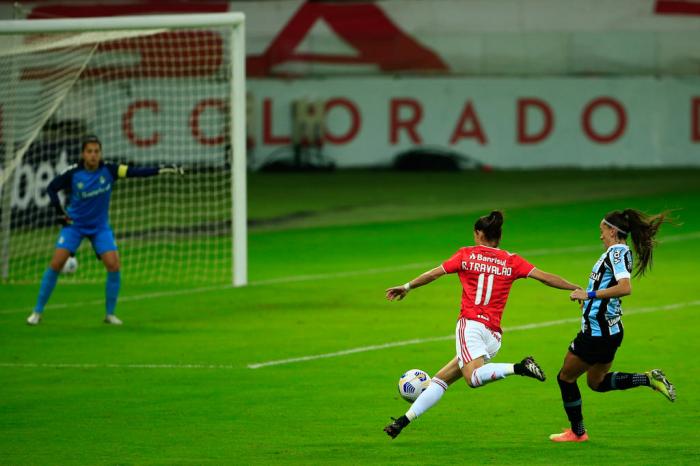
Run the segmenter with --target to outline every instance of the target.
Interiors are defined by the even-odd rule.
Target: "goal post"
[[[95,133],[103,143],[103,159],[107,162],[141,166],[175,164],[184,166],[186,175],[119,180],[113,187],[110,218],[120,250],[126,280],[183,284],[228,283],[238,287],[247,284],[247,235],[245,41],[244,14],[236,12],[208,14],[66,19],[0,21],[0,189],[0,280],[7,282],[38,282],[49,260],[59,231],[52,221],[54,215],[44,190],[52,178],[79,159],[81,138]],[[76,274],[61,279],[80,282],[103,280],[104,269],[96,260],[86,240],[77,252],[80,265]]]

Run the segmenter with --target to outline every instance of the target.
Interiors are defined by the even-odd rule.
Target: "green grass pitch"
[[[353,172],[316,175],[254,175],[250,177],[250,217],[260,221],[250,234],[250,287],[186,289],[129,282],[127,263],[118,314],[126,323],[121,329],[101,324],[103,285],[58,285],[41,325],[33,329],[25,324],[39,285],[0,285],[0,464],[465,464],[697,464],[700,457],[700,394],[697,365],[700,299],[696,293],[700,252],[700,172],[689,171],[513,172],[442,174],[409,174]],[[633,281],[633,295],[625,299],[625,339],[612,369],[632,372],[661,367],[677,387],[678,400],[673,404],[646,388],[601,394],[590,391],[580,379],[585,420],[591,439],[587,444],[552,444],[546,437],[567,425],[555,378],[567,346],[577,330],[578,309],[568,301],[567,294],[526,279],[515,283],[505,313],[503,346],[495,361],[512,362],[533,353],[549,377],[545,383],[513,377],[475,390],[460,381],[450,388],[441,402],[392,441],[381,430],[391,417],[403,414],[409,405],[398,397],[395,384],[404,370],[416,367],[433,373],[455,354],[452,338],[250,369],[248,365],[453,334],[461,294],[457,278],[449,275],[394,304],[384,300],[384,288],[407,281],[471,242],[471,227],[476,216],[498,206],[507,209],[502,248],[520,253],[537,266],[583,285],[602,248],[598,238],[598,222],[606,211],[630,206],[652,212],[677,207],[682,226],[663,228],[651,273]],[[565,323],[508,332],[508,328],[568,319]]]

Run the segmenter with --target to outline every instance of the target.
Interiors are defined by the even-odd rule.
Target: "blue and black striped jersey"
[[[609,247],[601,256],[595,264],[591,273],[587,291],[594,291],[606,289],[616,285],[620,279],[630,279],[633,264],[633,260],[631,252],[628,246],[624,244],[616,244]],[[618,298],[607,298],[603,299],[595,298],[586,301],[583,309],[582,322],[582,333],[593,336],[612,336],[622,331],[622,301]]]

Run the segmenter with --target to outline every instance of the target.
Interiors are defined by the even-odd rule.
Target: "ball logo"
[[[76,185],[79,190],[82,190],[84,187],[84,183],[82,182],[78,182],[77,185]]]
[[[105,180],[104,176],[100,176],[99,180],[100,184],[105,184],[106,180]]]
[[[405,400],[409,402],[415,401],[422,392],[426,390],[428,385],[430,382],[430,376],[422,370],[416,369],[410,369],[403,374],[399,380],[397,386],[400,396]]]

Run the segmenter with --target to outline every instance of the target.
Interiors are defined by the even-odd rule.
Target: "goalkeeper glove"
[[[166,174],[171,174],[184,175],[184,169],[182,166],[174,165],[169,165],[160,168],[158,173],[159,175]]]

